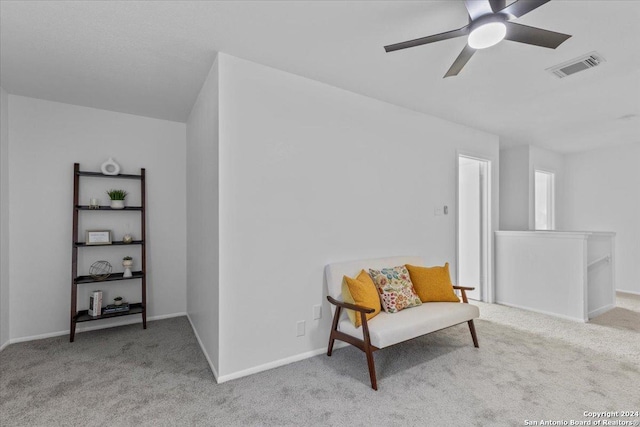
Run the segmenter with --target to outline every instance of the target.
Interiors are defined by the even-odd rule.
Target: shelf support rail
[[[611,255],[609,254],[607,254],[603,256],[594,260],[588,264],[588,268],[591,268],[597,264],[604,262],[610,263],[611,259]]]

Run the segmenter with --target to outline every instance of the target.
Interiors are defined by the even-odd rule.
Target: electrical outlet
[[[297,335],[298,337],[306,335],[305,334],[305,321],[303,320],[297,322]]]
[[[322,315],[322,305],[320,304],[313,306],[313,319],[316,320],[321,319]]]

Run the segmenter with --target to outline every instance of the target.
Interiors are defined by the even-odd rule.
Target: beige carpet
[[[554,338],[575,346],[615,358],[623,358],[640,365],[640,315],[640,296],[623,293],[617,293],[616,308],[585,323],[572,321],[500,305],[479,303],[482,318],[497,323],[550,338]]]
[[[591,323],[603,326],[640,333],[640,296],[628,294],[620,294],[618,306],[612,310],[596,318],[591,320]]]
[[[640,338],[637,329],[627,327],[626,317],[611,313],[611,325],[601,319],[582,324],[495,305],[481,304],[482,318],[476,322],[481,349],[474,348],[466,325],[460,325],[375,353],[380,391],[370,390],[364,354],[352,347],[336,350],[331,358],[323,355],[224,384],[216,385],[185,317],[152,322],[145,332],[137,325],[79,334],[73,345],[64,337],[11,345],[0,354],[0,426],[13,426],[325,426],[522,426],[525,422],[587,420],[584,411],[640,410]],[[619,307],[639,314],[640,306],[633,298],[621,296]],[[623,418],[613,417],[606,421],[615,421]]]

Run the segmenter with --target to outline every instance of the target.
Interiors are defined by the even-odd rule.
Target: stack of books
[[[100,315],[102,311],[102,291],[98,290],[97,291],[93,291],[90,297],[90,303],[89,307],[88,314],[95,317]]]
[[[128,303],[123,303],[120,305],[108,305],[103,309],[102,314],[110,314],[123,312],[127,312],[131,309],[130,308]]]

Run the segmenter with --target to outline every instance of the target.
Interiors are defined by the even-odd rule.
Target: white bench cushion
[[[368,322],[371,344],[378,348],[384,348],[407,340],[479,317],[479,310],[477,306],[465,303],[443,302],[429,302],[417,307],[408,308],[397,313],[391,313],[382,312]],[[342,332],[362,340],[363,336],[362,327],[356,329],[348,318],[342,318],[339,323],[338,329]]]

